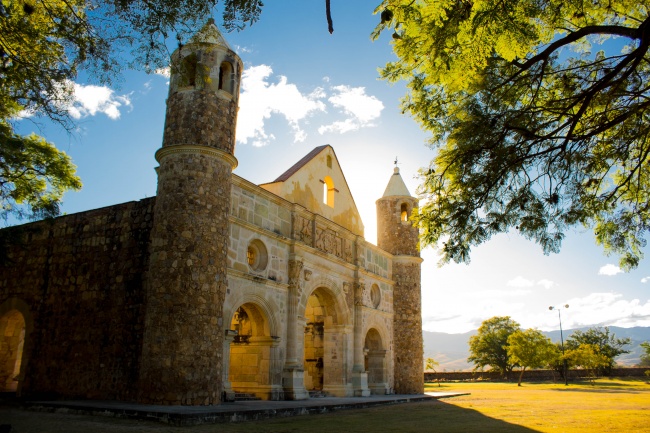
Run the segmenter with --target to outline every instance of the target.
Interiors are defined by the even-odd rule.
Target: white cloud
[[[650,326],[650,299],[644,302],[638,299],[632,299],[630,300],[622,299],[623,295],[619,293],[593,293],[584,297],[570,299],[566,302],[571,306],[566,311],[563,309],[562,314],[563,326],[566,321],[566,328],[573,328],[596,325],[629,327],[634,326]]]
[[[337,132],[341,134],[368,126],[372,126],[375,119],[379,118],[384,107],[383,103],[375,97],[370,95],[366,95],[364,87],[353,87],[342,85],[332,87],[332,90],[337,93],[327,99],[335,107],[339,109],[348,117],[342,121],[336,121],[327,125],[321,126],[318,130],[320,134],[327,132]]]
[[[535,285],[534,281],[526,279],[522,276],[518,276],[513,279],[507,282],[507,286],[514,287],[531,287]]]
[[[269,119],[273,113],[283,115],[293,132],[295,142],[305,141],[306,133],[300,125],[303,120],[317,112],[325,112],[325,104],[320,100],[325,96],[324,89],[317,88],[310,94],[301,94],[296,85],[288,83],[287,77],[279,76],[278,83],[270,84],[268,80],[272,73],[272,68],[266,65],[252,66],[244,71],[239,102],[239,109],[237,127],[237,141],[245,144],[251,141],[254,146],[261,146],[269,144],[276,137],[265,132],[265,120]]]
[[[606,265],[601,267],[599,270],[598,274],[600,275],[613,276],[619,273],[620,273],[624,272],[619,267],[613,264],[608,264]]]
[[[645,277],[641,279],[641,283],[645,283],[650,282],[650,276],[646,277]]]
[[[539,285],[543,287],[547,290],[551,289],[556,284],[552,281],[547,279],[542,279],[538,281],[537,280],[537,285]]]
[[[89,116],[93,116],[99,113],[103,113],[111,119],[116,120],[121,116],[120,107],[130,107],[131,103],[129,95],[116,95],[113,90],[104,86],[74,84],[73,89],[72,103],[67,107],[68,112],[73,118],[78,119]]]
[[[163,68],[159,68],[154,70],[153,73],[157,75],[164,76],[162,77],[170,78],[170,69],[169,67],[165,67]]]

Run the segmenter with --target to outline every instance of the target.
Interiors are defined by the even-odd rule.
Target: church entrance
[[[338,321],[335,299],[331,292],[324,288],[318,288],[308,298],[305,311],[304,352],[304,386],[307,391],[325,391],[337,395],[341,393],[341,388],[345,384],[344,363],[345,354],[344,347],[345,336]]]
[[[230,345],[229,380],[234,393],[250,394],[265,400],[276,400],[282,397],[277,389],[279,385],[274,383],[271,371],[275,362],[276,352],[280,338],[271,336],[267,319],[261,309],[253,303],[245,303],[236,310],[232,318],[230,329],[237,332]]]
[[[368,374],[368,386],[372,394],[386,394],[388,390],[386,379],[386,362],[385,360],[387,351],[383,347],[381,337],[377,329],[371,328],[366,335],[364,347],[364,357],[365,369]]]
[[[23,358],[23,351],[25,339],[25,321],[23,315],[17,310],[10,310],[0,318],[0,392],[16,392],[18,388],[18,379]]]

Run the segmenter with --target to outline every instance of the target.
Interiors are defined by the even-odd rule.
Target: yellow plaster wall
[[[302,205],[310,211],[321,215],[360,236],[364,236],[364,227],[355,203],[337,159],[332,148],[327,146],[284,182],[278,182],[260,185],[263,188],[289,201]],[[334,187],[339,191],[335,193],[334,207],[329,206],[323,202],[323,181],[327,175],[334,181]],[[331,169],[327,165],[327,156],[331,157]]]

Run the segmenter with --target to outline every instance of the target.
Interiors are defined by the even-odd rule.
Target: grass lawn
[[[316,433],[345,432],[370,432],[374,433],[391,432],[464,432],[495,432],[504,433],[559,432],[565,433],[578,432],[598,433],[605,432],[650,432],[650,384],[640,380],[601,379],[592,384],[588,383],[576,384],[525,383],[519,388],[516,383],[497,383],[485,382],[461,383],[427,384],[427,391],[469,392],[471,395],[442,400],[377,407],[368,409],[341,411],[327,414],[284,418],[237,424],[221,424],[179,428],[151,422],[62,414],[37,413],[0,407],[0,424],[11,423],[15,433],[36,432],[96,433],[191,432],[201,433],[302,432]]]

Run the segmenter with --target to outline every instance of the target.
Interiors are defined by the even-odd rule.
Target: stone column
[[[224,361],[223,364],[223,382],[224,386],[223,395],[223,402],[231,402],[235,401],[235,393],[232,388],[231,383],[229,379],[230,365],[230,345],[234,340],[237,332],[233,330],[225,330],[225,336],[223,346]]]
[[[368,374],[365,370],[364,363],[364,349],[363,326],[363,292],[365,289],[365,285],[362,281],[354,284],[354,317],[353,340],[353,350],[354,358],[352,381],[354,396],[365,397],[370,395],[370,390],[368,387]]]
[[[297,256],[292,256],[288,262],[289,285],[287,305],[287,338],[286,345],[287,355],[285,365],[283,371],[282,382],[286,400],[302,400],[310,397],[304,386],[304,369],[302,364],[302,360],[298,360],[297,338],[302,338],[303,334],[297,332],[298,321],[298,304],[302,292],[301,287],[301,276],[304,265],[302,258]]]

